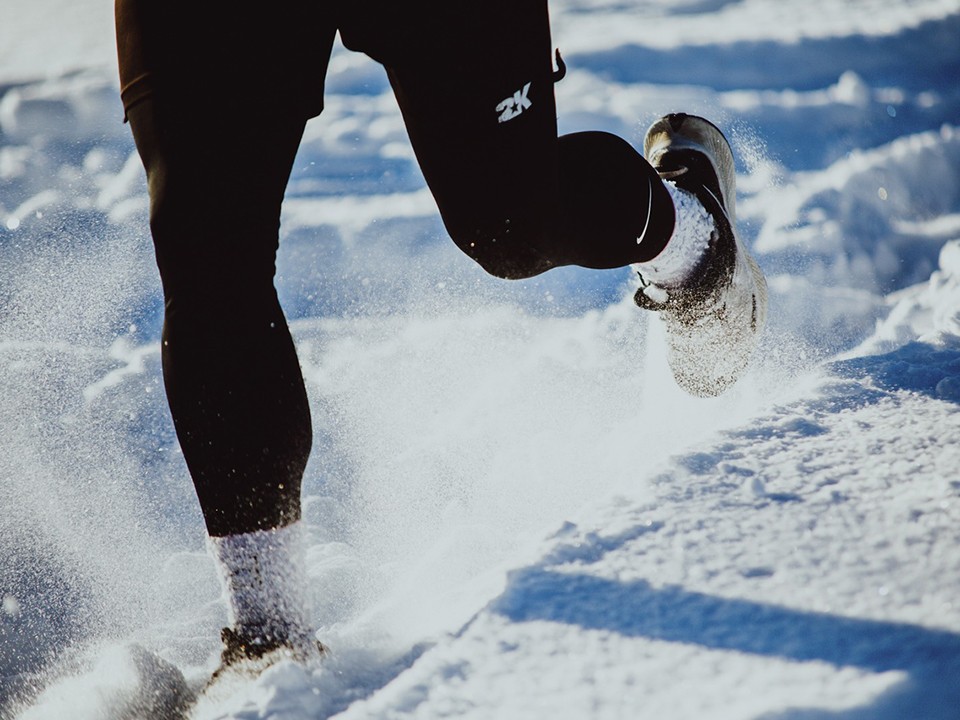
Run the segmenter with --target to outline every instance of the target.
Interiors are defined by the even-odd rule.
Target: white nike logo
[[[648,175],[648,209],[645,224],[642,233],[637,239],[637,244],[641,244],[648,230],[652,211],[652,181]]]

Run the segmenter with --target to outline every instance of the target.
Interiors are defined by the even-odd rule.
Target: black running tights
[[[217,0],[115,0],[123,105],[148,176],[150,224],[166,301],[162,348],[164,379],[173,420],[209,532],[214,536],[282,526],[298,519],[300,483],[313,438],[308,404],[295,349],[273,285],[281,203],[306,120],[321,111],[326,66],[337,29],[348,48],[366,53],[385,66],[425,178],[453,242],[488,271],[503,278],[525,278],[565,264],[610,269],[655,256],[674,228],[672,203],[655,172],[626,141],[606,133],[579,133],[558,138],[553,84],[556,80],[545,0],[486,0],[468,3],[380,0],[350,0],[339,3],[276,0],[267,8]]]

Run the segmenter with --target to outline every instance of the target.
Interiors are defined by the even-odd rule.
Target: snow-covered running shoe
[[[668,341],[668,362],[678,385],[691,394],[705,397],[719,395],[737,380],[749,362],[766,319],[767,295],[765,277],[736,234],[734,160],[728,141],[716,126],[700,117],[679,113],[665,116],[653,124],[646,133],[643,154],[659,174],[675,202],[676,223],[673,235],[660,255],[649,261],[634,265],[642,284],[634,298],[639,307],[657,311],[665,323]]]
[[[235,629],[226,627],[221,630],[222,649],[220,665],[211,679],[211,684],[228,671],[236,671],[244,674],[257,675],[268,667],[282,660],[287,659],[309,667],[317,664],[328,651],[324,645],[308,634],[294,638],[288,637],[281,639],[263,635],[246,637]]]
[[[298,521],[283,527],[208,538],[208,546],[215,561],[224,588],[229,626],[221,631],[222,649],[220,667],[214,677],[214,681],[226,671],[236,668],[247,674],[256,674],[280,659],[290,659],[307,666],[320,660],[326,649],[315,639],[310,623],[306,591],[305,553],[302,523]]]

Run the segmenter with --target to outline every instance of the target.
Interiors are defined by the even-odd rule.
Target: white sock
[[[283,641],[296,641],[311,633],[306,598],[306,579],[302,524],[297,522],[288,526],[276,529],[209,538],[209,546],[216,561],[226,596],[230,626],[246,637],[266,637]]]
[[[670,239],[664,249],[652,260],[634,265],[646,281],[658,286],[674,287],[682,285],[694,271],[700,259],[707,249],[711,234],[716,229],[713,219],[700,202],[693,194],[678,188],[670,181],[665,181],[665,185],[672,198],[675,210],[675,227]]]

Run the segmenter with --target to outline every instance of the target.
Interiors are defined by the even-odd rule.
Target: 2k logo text
[[[528,93],[531,83],[527,82],[522,89],[515,92],[512,97],[509,97],[500,102],[496,107],[496,111],[499,113],[498,122],[503,123],[518,117],[524,110],[530,108],[532,104],[528,97]]]

